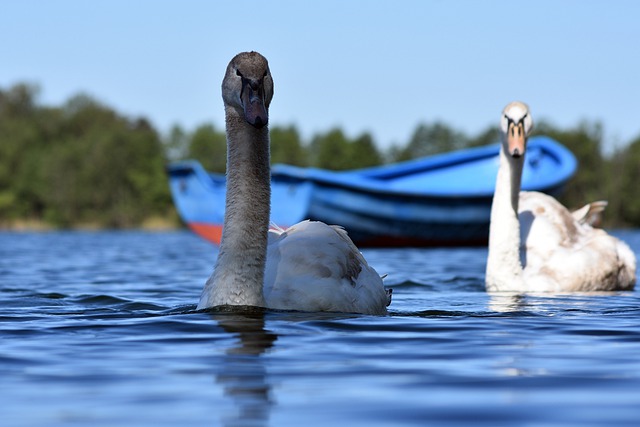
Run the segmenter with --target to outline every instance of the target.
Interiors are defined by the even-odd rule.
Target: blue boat
[[[289,165],[273,165],[272,172],[271,221],[284,229],[306,218],[343,226],[357,245],[362,247],[435,246],[474,246],[487,244],[491,205],[498,167],[500,143],[487,146],[457,151],[394,164],[342,172],[337,172],[314,168],[302,168]],[[224,175],[208,173],[196,160],[171,163],[167,169],[174,203],[182,219],[195,233],[219,245],[222,232],[226,192]],[[572,153],[557,142],[545,136],[529,138],[522,179],[522,189],[557,195],[576,170],[577,162]]]

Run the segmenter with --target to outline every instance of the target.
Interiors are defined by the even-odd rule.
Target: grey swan
[[[270,143],[268,127],[269,108],[274,92],[273,80],[266,58],[256,52],[244,52],[235,56],[228,65],[222,84],[222,94],[225,110],[227,142],[227,189],[222,238],[214,270],[205,285],[197,309],[222,306],[250,306],[309,312],[332,312],[374,314],[385,314],[391,299],[391,290],[385,290],[381,277],[366,261],[344,229],[315,221],[304,221],[285,229],[269,229],[270,201]]]

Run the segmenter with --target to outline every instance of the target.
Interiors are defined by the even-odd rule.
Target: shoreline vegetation
[[[161,135],[145,117],[126,117],[85,94],[75,95],[59,106],[42,105],[38,100],[39,89],[37,85],[21,83],[8,88],[0,88],[0,230],[24,231],[125,229],[168,230],[184,228],[172,202],[164,166],[170,162],[183,159],[197,159],[211,172],[224,173],[226,162],[226,142],[224,130],[211,123],[202,124],[190,132],[177,125],[166,135]],[[602,226],[609,228],[640,227],[640,200],[637,193],[637,184],[640,180],[640,135],[631,141],[605,141],[602,123],[584,121],[569,129],[560,129],[547,122],[537,122],[533,134],[544,134],[559,141],[575,154],[579,163],[578,172],[569,182],[559,200],[569,208],[578,208],[591,201],[609,200]],[[309,140],[304,142],[295,126],[271,125],[271,162],[339,170],[368,167],[499,142],[498,127],[491,127],[471,137],[440,121],[418,123],[409,141],[381,150],[367,131],[351,139],[338,127],[316,134]],[[605,156],[603,148],[610,146],[618,147]]]
[[[98,223],[81,223],[73,224],[68,227],[60,227],[38,219],[17,219],[13,220],[0,222],[0,232],[44,232],[65,230],[72,231],[99,231],[109,229]],[[163,231],[174,231],[186,229],[186,227],[178,218],[162,217],[151,217],[142,221],[139,225],[117,229],[124,230]]]

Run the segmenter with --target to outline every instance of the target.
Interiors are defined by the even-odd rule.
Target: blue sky
[[[351,136],[370,131],[380,147],[406,142],[419,122],[441,120],[472,135],[497,122],[502,107],[513,99],[529,103],[535,120],[544,118],[561,127],[573,126],[583,119],[603,122],[609,148],[640,136],[640,23],[640,1],[551,0],[525,2],[503,1],[301,1],[210,1],[120,0],[98,1],[68,0],[0,0],[0,88],[24,81],[40,84],[40,100],[46,104],[57,104],[82,91],[126,115],[147,117],[163,133],[176,123],[191,131],[201,123],[213,122],[219,129],[224,125],[220,85],[227,63],[239,51],[256,50],[268,57],[275,82],[275,95],[271,110],[272,124],[295,124],[305,138],[339,125]]]

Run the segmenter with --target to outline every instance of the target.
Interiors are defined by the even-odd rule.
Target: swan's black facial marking
[[[519,120],[515,120],[506,114],[504,114],[504,118],[508,121],[507,122],[508,127],[513,124],[514,125],[522,124],[522,128],[524,129],[524,122],[528,115],[528,113],[525,113]]]
[[[254,127],[261,128],[268,124],[268,109],[273,93],[273,81],[269,72],[268,64],[265,58],[257,52],[244,52],[236,56],[230,63],[226,79],[229,92],[235,93],[234,102],[230,96],[229,102],[241,109],[245,120]]]
[[[521,102],[516,101],[509,104],[503,109],[500,123],[501,135],[502,133],[503,152],[511,158],[516,159],[524,158],[526,149],[528,136],[533,127],[533,122],[527,105]]]
[[[265,100],[264,84],[263,79],[259,81],[242,77],[242,87],[240,95],[246,121],[256,128],[261,128],[268,124],[268,111]]]
[[[525,112],[518,120],[514,119],[506,113],[503,114],[503,118],[506,122],[505,137],[506,146],[505,147],[506,153],[516,160],[524,156],[526,148],[527,133],[525,127],[525,120],[528,116],[528,112]]]

